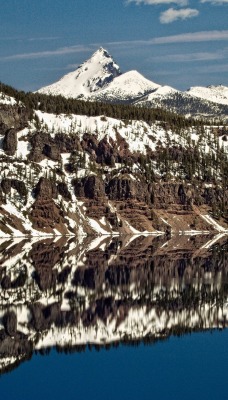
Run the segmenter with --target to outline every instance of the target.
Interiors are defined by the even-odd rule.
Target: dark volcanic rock
[[[117,149],[116,149],[108,143],[107,137],[104,137],[99,143],[96,153],[97,155],[97,159],[96,161],[101,164],[106,163],[104,164],[114,166],[115,164],[115,160],[117,160]]]
[[[31,116],[29,111],[23,106],[14,105],[16,106],[8,105],[6,105],[0,104],[0,132],[1,134],[5,134],[8,130],[13,128],[17,130],[23,129],[23,128],[27,126],[28,120]]]
[[[54,161],[60,161],[61,159],[61,155],[59,149],[56,144],[51,144],[53,145],[47,144],[45,144],[43,148],[43,154]]]
[[[59,303],[55,303],[49,306],[45,307],[38,303],[36,304],[32,304],[30,311],[31,311],[32,317],[31,321],[31,325],[34,329],[38,331],[42,331],[48,329],[50,329],[54,322],[56,324],[61,315],[61,309],[60,311],[61,306]]]
[[[226,208],[227,210],[228,204],[228,190],[224,190],[220,187],[205,187],[201,195],[203,199],[205,204],[209,204],[208,205],[213,207],[213,204],[218,203],[224,203],[224,205]]]
[[[4,201],[3,193],[1,187],[0,185],[0,187],[0,206]]]
[[[56,199],[58,194],[57,189],[54,183],[52,183],[49,179],[42,177],[41,177],[35,189],[35,197],[38,199],[43,199],[41,200],[50,199]]]
[[[29,157],[31,161],[38,162],[42,161],[46,156],[54,161],[61,161],[61,153],[76,151],[81,150],[80,142],[78,136],[70,136],[62,133],[56,134],[54,138],[49,134],[45,132],[35,132],[31,138],[30,137],[30,142],[32,149]]]
[[[1,286],[2,288],[7,290],[7,289],[11,288],[11,281],[9,276],[4,276],[4,277],[1,282]]]
[[[107,186],[106,192],[110,200],[116,200],[120,201],[131,199],[136,199],[142,201],[148,202],[150,198],[149,190],[148,189],[148,185],[142,181],[135,180],[128,174],[124,174],[119,176],[112,179]]]
[[[4,178],[1,183],[1,186],[2,190],[5,194],[9,194],[11,189],[11,188],[17,190],[18,193],[23,197],[27,195],[27,190],[24,182],[16,179],[12,179]]]
[[[176,205],[180,205],[188,207],[191,207],[192,198],[194,195],[194,190],[188,187],[186,188],[183,184],[177,183],[156,183],[152,185],[152,202],[154,208],[163,208],[165,209],[171,206]]]
[[[3,149],[7,155],[12,156],[14,155],[17,149],[17,132],[24,128],[28,125],[28,120],[31,116],[29,111],[24,106],[14,105],[15,106],[10,105],[6,105],[0,104],[0,134],[5,135],[3,142]]]
[[[14,155],[17,149],[17,130],[15,129],[9,129],[5,134],[5,136],[3,140],[3,149],[7,155],[12,156]]]
[[[133,154],[129,150],[129,146],[125,139],[120,136],[117,131],[116,135],[117,139],[115,142],[111,137],[108,141],[107,135],[101,140],[99,142],[95,135],[87,133],[83,134],[83,139],[81,143],[82,150],[88,152],[90,155],[92,160],[98,162],[96,163],[104,165],[114,166],[116,162],[120,163],[125,162],[131,162],[134,158]]]
[[[33,205],[31,213],[31,218],[33,222],[33,226],[35,229],[54,228],[56,224],[64,224],[64,217],[63,212],[59,207],[55,205],[54,201],[52,199],[48,200],[37,199]]]
[[[105,193],[104,184],[97,176],[93,175],[80,179],[77,179],[72,182],[74,186],[75,194],[77,196],[80,198],[83,197],[90,199],[95,199],[103,197],[105,197]]]
[[[69,192],[67,184],[63,182],[59,182],[57,186],[58,193],[67,201],[71,201],[72,199],[71,193]]]
[[[30,143],[32,148],[29,156],[30,160],[38,163],[38,162],[42,161],[45,157],[44,150],[46,144],[49,144],[50,136],[49,134],[41,132],[35,132],[30,140]]]
[[[2,190],[5,194],[9,194],[11,190],[11,180],[9,179],[3,179],[1,183],[1,186]]]
[[[36,187],[34,192],[36,199],[32,207],[31,216],[33,223],[34,228],[37,229],[50,228],[54,228],[56,224],[61,224],[63,228],[64,220],[64,213],[59,206],[56,205],[53,199],[56,199],[58,194],[57,189],[54,183],[50,182],[47,178],[41,177]]]
[[[5,329],[6,333],[10,336],[14,336],[16,334],[17,330],[17,318],[16,314],[12,311],[11,311],[7,313],[6,313],[3,318],[3,322]]]

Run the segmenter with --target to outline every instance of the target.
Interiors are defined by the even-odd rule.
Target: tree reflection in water
[[[164,339],[172,335],[182,335],[189,332],[226,327],[228,310],[228,245],[227,236],[219,235],[215,238],[207,236],[183,236],[173,237],[167,241],[165,237],[135,237],[61,238],[54,241],[50,239],[36,240],[1,240],[0,245],[0,281],[1,285],[0,308],[0,368],[2,372],[15,368],[24,360],[30,358],[35,351],[46,355],[53,346],[60,352],[84,351],[88,347],[94,346],[98,351],[100,347],[118,346],[121,342],[136,345],[142,342],[149,343]]]

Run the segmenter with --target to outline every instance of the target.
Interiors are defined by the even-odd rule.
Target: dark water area
[[[113,400],[117,398],[125,400],[148,399],[162,399],[167,400],[192,399],[213,400],[211,399],[227,400],[228,330],[189,335],[179,338],[171,338],[165,342],[159,342],[153,346],[146,346],[132,347],[121,346],[117,349],[105,350],[98,352],[94,350],[69,355],[59,354],[53,351],[47,356],[33,356],[32,360],[24,364],[18,369],[0,378],[0,388],[5,400],[32,399],[64,399],[106,399]]]
[[[0,389],[4,400],[49,398],[110,399],[228,399],[228,391],[226,387],[228,364],[228,245],[227,236],[218,235],[214,237],[206,236],[184,236],[173,237],[168,240],[164,237],[118,237],[42,239],[30,241],[24,239],[0,241]]]

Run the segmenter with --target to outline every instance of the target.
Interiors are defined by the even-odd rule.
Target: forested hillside
[[[161,109],[140,108],[127,105],[115,105],[88,102],[47,95],[21,92],[1,83],[0,108],[0,136],[1,184],[0,188],[1,214],[0,230],[6,235],[22,234],[26,235],[49,234],[86,234],[95,232],[99,234],[153,232],[185,232],[217,230],[223,232],[227,226],[227,194],[228,172],[227,160],[228,130],[225,124],[208,123],[202,120],[189,119]]]

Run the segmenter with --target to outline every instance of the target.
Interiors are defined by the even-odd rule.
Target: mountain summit
[[[134,70],[121,74],[119,66],[114,61],[108,51],[101,47],[92,55],[90,59],[81,64],[76,70],[64,76],[57,82],[51,85],[42,88],[37,92],[45,94],[61,95],[67,98],[71,97],[86,100],[129,103],[134,102],[151,93],[160,87],[160,85],[147,79],[138,72]]]
[[[37,92],[50,95],[61,95],[67,98],[72,98],[93,101],[112,103],[132,104],[149,108],[162,108],[177,113],[189,116],[215,118],[221,118],[227,121],[228,109],[228,87],[223,86],[193,87],[187,91],[183,92],[166,85],[160,85],[149,80],[135,70],[129,71],[121,74],[119,66],[115,62],[110,54],[106,50],[101,47],[92,55],[90,59],[81,64],[76,70],[64,76],[58,82],[42,88]]]
[[[91,58],[79,66],[76,70],[65,75],[57,82],[42,88],[38,92],[40,93],[56,95],[62,95],[68,98],[81,98],[86,99],[91,96],[91,94],[105,87],[121,74],[119,66],[114,61],[110,54],[106,50],[101,47],[93,54]]]

